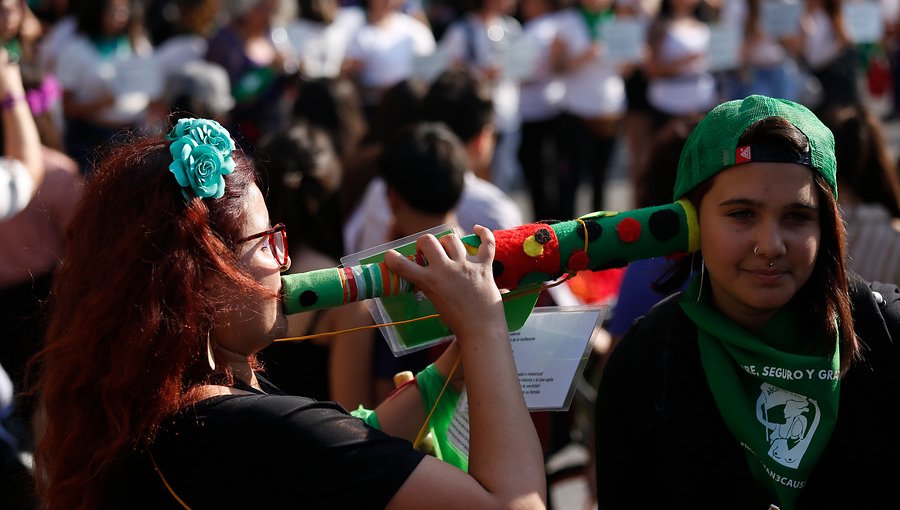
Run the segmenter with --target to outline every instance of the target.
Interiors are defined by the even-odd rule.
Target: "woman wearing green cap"
[[[700,251],[684,258],[659,286],[670,289],[691,278],[689,289],[660,303],[630,329],[609,359],[600,386],[597,404],[597,494],[600,508],[865,508],[893,498],[900,468],[894,460],[900,451],[894,408],[900,397],[900,293],[896,285],[870,284],[846,270],[845,232],[836,200],[836,170],[833,135],[806,107],[784,100],[752,96],[716,106],[692,132],[680,157],[674,199],[688,198],[696,207],[700,228]]]

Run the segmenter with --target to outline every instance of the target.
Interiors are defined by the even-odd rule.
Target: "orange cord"
[[[152,462],[153,466],[159,477],[169,492],[181,506],[183,508],[187,510],[192,510],[175,492],[158,466],[152,453],[148,453]]]
[[[362,326],[340,330],[306,335],[295,337],[289,337],[274,339],[273,342],[290,341],[302,341],[317,338],[330,336],[362,330],[371,329],[396,325],[400,325],[414,322],[434,318],[438,318],[439,314],[436,313],[420,317],[406,320],[397,321],[381,324],[377,324]]]

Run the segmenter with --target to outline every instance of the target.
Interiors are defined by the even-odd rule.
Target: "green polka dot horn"
[[[671,204],[620,212],[594,212],[574,220],[554,223],[532,223],[510,229],[494,231],[496,251],[493,267],[495,281],[500,289],[514,289],[558,278],[564,274],[587,270],[593,271],[625,266],[631,261],[663,256],[675,256],[696,251],[699,246],[699,230],[695,209],[689,201],[683,199]],[[333,268],[282,276],[286,313],[290,314],[337,306],[354,301],[388,296],[411,291],[411,286],[386,269],[382,262],[357,266]],[[476,235],[467,235],[462,240],[469,252],[474,254],[481,241]]]

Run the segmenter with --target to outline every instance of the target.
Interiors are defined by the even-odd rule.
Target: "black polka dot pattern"
[[[318,300],[318,295],[315,291],[311,290],[307,290],[302,292],[299,298],[300,304],[304,307],[308,307],[314,305]]]
[[[664,209],[654,212],[649,219],[648,224],[651,234],[657,239],[661,241],[667,241],[677,235],[680,229],[680,220],[678,214],[674,211],[670,209]]]
[[[494,260],[492,264],[492,269],[494,278],[501,276],[503,273],[505,268],[504,267],[503,263],[497,260]]]
[[[541,228],[536,231],[534,235],[535,239],[539,244],[543,245],[549,243],[552,239],[550,233],[547,229]]]
[[[594,220],[584,220],[585,226],[583,227],[579,226],[577,230],[577,234],[579,238],[584,239],[585,234],[585,230],[587,230],[588,242],[592,242],[600,238],[602,234],[603,230],[602,226]]]

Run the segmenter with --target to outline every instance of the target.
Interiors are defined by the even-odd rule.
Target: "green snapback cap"
[[[795,162],[807,165],[819,173],[827,182],[837,198],[836,169],[833,134],[816,115],[803,105],[788,100],[752,95],[743,99],[725,102],[712,109],[693,130],[686,142],[679,160],[673,199],[678,200],[698,185],[724,169],[738,164],[754,161],[772,161]],[[751,155],[750,147],[738,147],[738,142],[748,127],[758,121],[773,116],[785,119],[806,136],[809,144],[809,152],[801,155],[803,159],[793,160],[763,157],[755,158]]]

